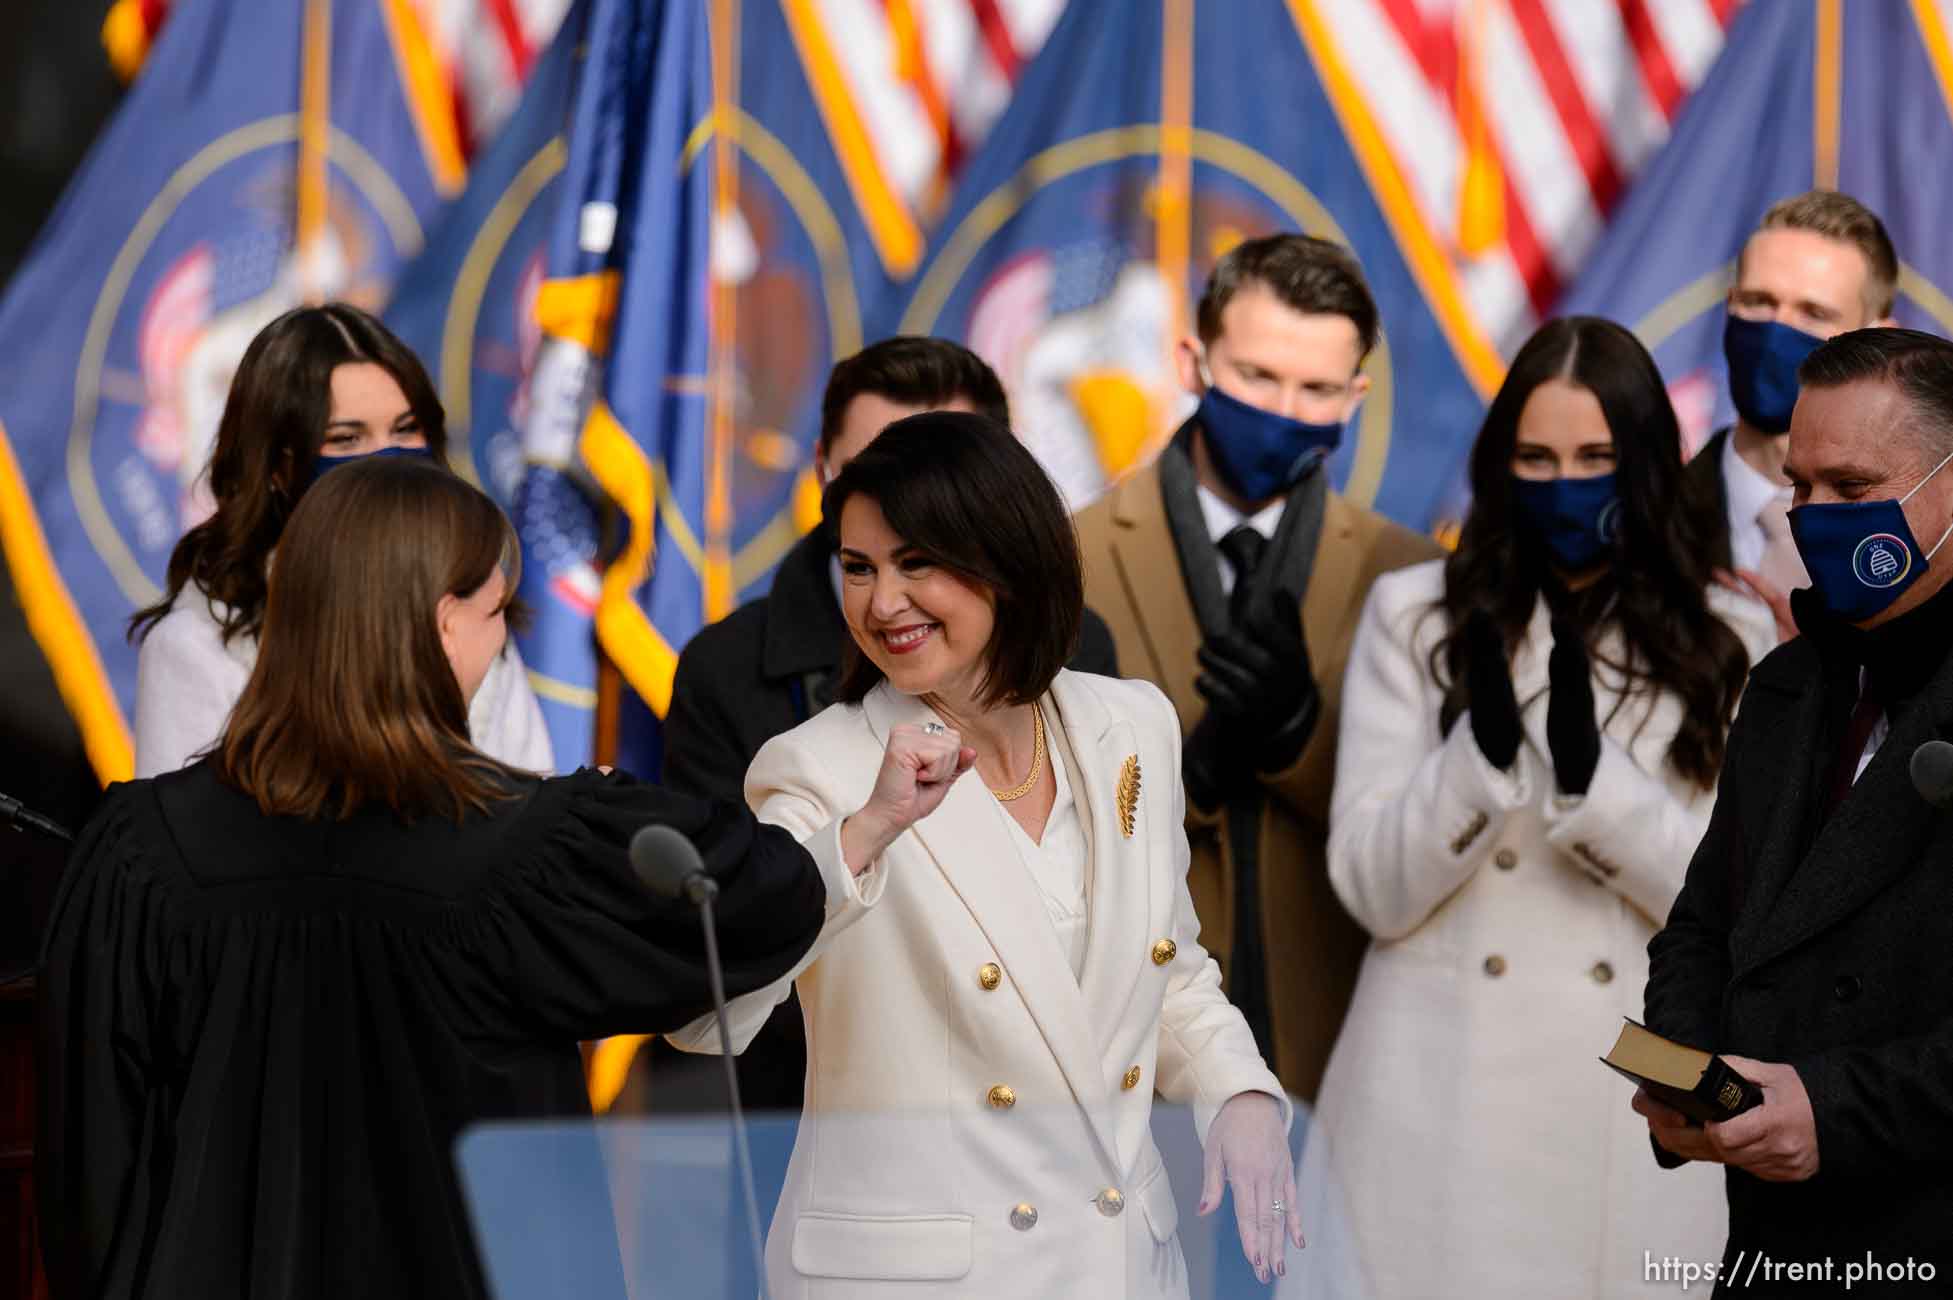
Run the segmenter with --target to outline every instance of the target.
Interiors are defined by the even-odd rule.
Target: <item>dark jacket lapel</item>
[[[1767,657],[1754,669],[1742,707],[1773,710],[1772,716],[1755,732],[1752,752],[1773,756],[1775,763],[1764,780],[1727,772],[1725,778],[1742,782],[1744,854],[1739,869],[1747,875],[1735,888],[1741,905],[1733,920],[1732,951],[1739,967],[1755,950],[1777,896],[1805,856],[1805,831],[1817,791],[1813,757],[1825,741],[1825,700],[1821,670],[1810,642],[1798,639]]]
[[[1716,525],[1711,560],[1714,567],[1731,568],[1727,494],[1722,474],[1722,457],[1725,444],[1732,431],[1727,427],[1717,431],[1691,459],[1685,469],[1685,476],[1697,492],[1700,504],[1706,509],[1712,509]]]
[[[778,680],[813,672],[833,672],[840,666],[848,634],[832,589],[829,566],[833,548],[823,529],[817,528],[799,540],[781,562],[768,597],[761,670],[766,679]]]
[[[1844,919],[1896,879],[1918,867],[1924,847],[1943,815],[1924,801],[1911,784],[1910,765],[1914,751],[1927,740],[1953,733],[1953,659],[1949,659],[1925,690],[1893,717],[1890,732],[1852,789],[1817,836],[1803,860],[1761,916],[1747,965],[1759,965],[1806,941]],[[1814,680],[1803,714],[1822,710],[1822,689]],[[1789,767],[1811,783],[1814,764],[1792,762]],[[1809,716],[1799,716],[1798,741],[1811,734]],[[1773,850],[1779,847],[1785,826],[1773,830]],[[1822,790],[1809,789],[1805,800],[1823,798]]]

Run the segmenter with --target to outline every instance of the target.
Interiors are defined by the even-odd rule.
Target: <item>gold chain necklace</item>
[[[993,796],[1000,802],[1011,802],[1022,798],[1034,788],[1040,778],[1046,752],[1045,731],[1040,709],[1034,706],[1034,750],[1033,761],[1029,775],[1021,784],[1008,790],[990,789]]]

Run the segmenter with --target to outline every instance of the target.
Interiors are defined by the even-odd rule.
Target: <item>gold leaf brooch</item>
[[[1141,781],[1141,767],[1136,754],[1125,757],[1117,787],[1117,803],[1122,835],[1129,839],[1134,835],[1135,814]]]

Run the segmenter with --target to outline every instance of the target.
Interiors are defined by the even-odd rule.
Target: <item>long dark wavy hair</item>
[[[262,624],[267,588],[267,562],[310,479],[331,413],[331,376],[340,364],[378,364],[398,382],[437,466],[447,463],[444,414],[435,389],[418,357],[374,316],[345,303],[295,308],[270,323],[249,343],[233,379],[215,439],[208,473],[216,512],[181,538],[171,554],[163,598],[130,618],[130,637],[138,640],[165,616],[185,586],[194,583],[206,596],[228,607],[221,629],[226,642],[240,634],[256,638]]]
[[[1705,499],[1684,474],[1679,426],[1660,374],[1650,354],[1628,330],[1604,318],[1577,316],[1550,320],[1523,345],[1487,413],[1469,459],[1472,503],[1456,550],[1446,560],[1444,594],[1438,604],[1448,631],[1431,653],[1431,671],[1445,689],[1440,724],[1446,733],[1470,704],[1464,628],[1474,612],[1484,611],[1510,648],[1523,636],[1548,573],[1539,551],[1520,534],[1514,503],[1512,464],[1520,415],[1533,391],[1552,379],[1564,379],[1594,394],[1614,439],[1621,517],[1611,556],[1611,594],[1586,632],[1591,653],[1604,630],[1618,627],[1627,662],[1606,662],[1627,680],[1621,703],[1640,693],[1668,692],[1682,701],[1684,718],[1667,756],[1677,772],[1707,790],[1717,782],[1729,725],[1750,665],[1741,640],[1707,605],[1716,504]]]

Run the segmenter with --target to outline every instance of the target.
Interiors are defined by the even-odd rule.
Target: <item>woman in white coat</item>
[[[181,538],[171,555],[164,596],[131,619],[131,635],[140,638],[135,729],[135,775],[148,778],[185,767],[218,740],[255,664],[271,557],[298,502],[320,473],[367,455],[410,455],[446,464],[445,413],[419,359],[376,318],[346,303],[294,308],[269,324],[251,341],[234,376],[215,439],[208,474],[215,511]],[[477,747],[502,763],[547,775],[555,765],[543,716],[512,643],[495,661],[468,709],[471,735]]]
[[[1279,1295],[1414,1300],[1437,1296],[1606,1297],[1674,1291],[1645,1261],[1719,1259],[1727,1223],[1721,1176],[1711,1168],[1658,1169],[1644,1124],[1626,1108],[1625,1086],[1598,1063],[1626,1015],[1639,1018],[1648,940],[1665,917],[1709,815],[1726,732],[1750,663],[1774,643],[1769,611],[1718,586],[1706,560],[1714,509],[1686,489],[1676,420],[1654,362],[1626,329],[1593,317],[1550,321],[1522,348],[1489,410],[1470,459],[1473,502],[1454,555],[1380,578],[1365,607],[1347,671],[1327,861],[1338,896],[1373,936],[1305,1145],[1301,1200],[1314,1242]]]
[[[830,1297],[1178,1297],[1188,1294],[1174,1199],[1148,1125],[1153,1095],[1191,1105],[1208,1158],[1200,1212],[1212,1212],[1231,1188],[1244,1251],[1265,1281],[1285,1269],[1286,1246],[1302,1244],[1285,1137],[1290,1109],[1201,945],[1188,891],[1177,717],[1153,686],[1061,670],[1079,628],[1083,589],[1075,538],[1056,489],[1010,432],[976,415],[936,411],[894,423],[829,486],[824,507],[839,526],[843,607],[853,644],[836,705],[764,747],[748,772],[746,794],[762,820],[792,829],[830,875],[853,881],[796,976],[809,1047],[805,1110],[766,1252],[770,1289],[778,1300]],[[734,1002],[735,1047],[744,1045],[788,989],[786,982]],[[886,834],[881,810],[936,796],[941,806],[905,834]],[[717,1050],[709,1017],[676,1039],[691,1050]],[[944,796],[917,790],[943,772],[954,782]]]

